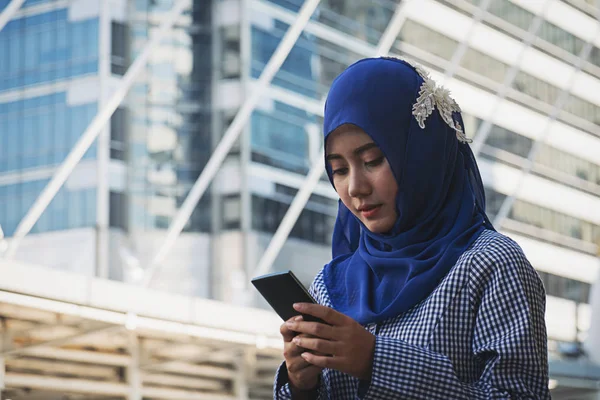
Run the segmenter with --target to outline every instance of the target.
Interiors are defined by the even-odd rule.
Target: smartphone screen
[[[301,283],[290,270],[285,272],[281,272],[269,274],[252,279],[252,283],[279,316],[285,321],[295,316],[301,315],[293,308],[293,303],[312,303],[316,304],[316,302],[305,287]],[[316,317],[308,315],[303,315],[304,320],[318,322],[324,322]]]

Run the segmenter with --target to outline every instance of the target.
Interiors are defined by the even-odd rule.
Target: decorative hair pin
[[[450,95],[450,91],[442,86],[437,86],[436,82],[431,78],[429,73],[421,66],[408,61],[392,57],[384,57],[390,59],[403,61],[412,66],[424,81],[420,88],[418,97],[413,107],[412,113],[419,125],[420,129],[425,129],[425,121],[433,112],[436,106],[441,117],[447,125],[456,131],[456,136],[459,141],[463,143],[469,143],[473,141],[467,138],[462,127],[453,117],[453,112],[461,112],[460,108],[454,99]]]

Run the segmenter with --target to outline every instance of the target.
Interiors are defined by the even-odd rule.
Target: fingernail
[[[300,303],[296,303],[293,305],[294,309],[299,310],[302,308],[302,304]]]
[[[303,317],[302,316],[298,316],[296,317],[295,317],[294,321],[302,321],[303,319]]]
[[[301,353],[301,357],[304,359],[308,358],[307,357],[307,353],[305,352],[303,353]]]
[[[300,343],[300,339],[296,337],[295,336],[292,340],[293,343],[297,345]]]

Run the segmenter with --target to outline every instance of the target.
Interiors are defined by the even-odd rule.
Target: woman
[[[494,230],[485,213],[483,187],[477,166],[464,134],[460,109],[445,90],[436,86],[423,69],[393,58],[364,59],[351,66],[334,81],[326,102],[324,123],[327,175],[341,199],[333,237],[333,260],[320,271],[309,289],[320,305],[296,304],[297,312],[322,318],[327,324],[303,321],[300,316],[282,324],[285,364],[279,369],[275,385],[275,398],[324,399],[428,399],[549,398],[546,331],[544,322],[545,294],[540,280],[517,244]]]

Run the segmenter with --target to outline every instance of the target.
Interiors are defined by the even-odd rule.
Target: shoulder
[[[539,294],[544,295],[544,289],[538,274],[528,260],[521,247],[512,239],[495,231],[485,230],[471,248],[467,250],[463,256],[468,262],[470,279],[472,288],[479,292],[483,291],[487,287],[497,285],[500,290],[507,291],[524,291],[530,294]]]
[[[475,242],[463,255],[466,260],[470,261],[472,272],[488,273],[497,271],[499,269],[509,268],[514,269],[525,269],[532,268],[521,247],[513,240],[507,236],[492,230],[485,230]]]

